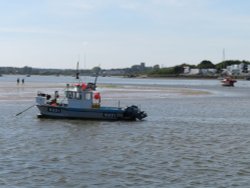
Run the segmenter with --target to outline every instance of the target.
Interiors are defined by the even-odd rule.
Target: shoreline
[[[216,80],[223,77],[224,76],[218,75],[212,75],[208,76],[200,75],[154,75],[156,76],[150,75],[140,75],[132,77],[130,77],[123,75],[114,75],[112,76],[98,76],[101,77],[121,78],[134,79],[191,79],[212,80]],[[61,78],[59,77],[73,77],[75,76],[67,75],[62,75],[58,76],[54,74],[49,75],[45,75],[33,74],[35,75],[30,75],[30,77],[34,76],[45,77],[49,77],[49,76]],[[28,78],[25,74],[2,74],[2,75],[0,78],[2,77],[3,79],[5,76],[10,77],[20,77],[29,79]],[[241,79],[245,80],[246,78],[250,77],[250,75],[240,75],[236,76],[231,76],[237,79]],[[94,76],[86,75],[80,75],[80,77],[92,77]]]

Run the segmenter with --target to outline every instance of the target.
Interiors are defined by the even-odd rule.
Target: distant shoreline
[[[201,80],[215,80],[222,79],[223,77],[219,75],[210,76],[198,75],[167,75],[161,76],[157,75],[153,76],[147,75],[141,75],[132,77],[128,77],[123,75],[115,75],[113,76],[98,76],[101,77],[115,77],[119,78],[138,79],[185,79],[196,80],[194,79]],[[1,73],[0,78],[6,76],[19,76],[26,77],[35,76],[39,76],[43,77],[50,76],[60,77],[61,76],[69,77],[73,77],[75,76],[67,75],[61,75],[59,76],[54,74],[50,75],[43,75],[35,74],[27,76],[26,74],[2,74]],[[244,75],[245,76],[242,75],[238,76],[232,76],[236,79],[244,80],[248,80],[249,77],[250,79],[250,76]],[[83,76],[92,77],[94,76],[86,75],[80,75],[80,77],[85,77]]]

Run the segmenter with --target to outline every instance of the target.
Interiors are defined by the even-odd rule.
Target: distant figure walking
[[[20,80],[21,79],[17,78],[17,84],[19,84]]]
[[[22,83],[23,85],[25,81],[23,80],[25,79],[22,79]]]

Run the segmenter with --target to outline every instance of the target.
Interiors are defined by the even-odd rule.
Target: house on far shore
[[[238,75],[243,75],[249,72],[247,71],[250,70],[250,65],[249,65],[242,63],[240,64],[236,64],[228,66],[227,67],[226,69],[228,73],[229,72],[231,75],[240,76]]]
[[[197,69],[193,69],[188,66],[184,66],[183,69],[184,67],[184,74],[187,75],[196,75],[200,74],[200,69],[195,68]]]
[[[202,75],[215,75],[217,73],[217,69],[210,68],[208,69],[200,69]]]
[[[205,75],[203,76],[209,75],[213,75],[217,73],[217,71],[218,70],[214,69],[209,68],[211,69],[206,69],[192,68],[188,67],[190,66],[186,66],[182,68],[184,68],[184,75]]]

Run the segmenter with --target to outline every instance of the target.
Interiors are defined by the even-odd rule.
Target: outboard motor
[[[147,114],[143,111],[140,110],[137,106],[133,105],[131,106],[126,108],[124,114],[124,118],[126,119],[133,120],[137,120],[135,119],[141,120],[146,117],[147,117]]]
[[[147,117],[147,113],[143,112],[145,111],[141,111],[137,113],[136,116],[137,119],[142,120],[142,119]]]

